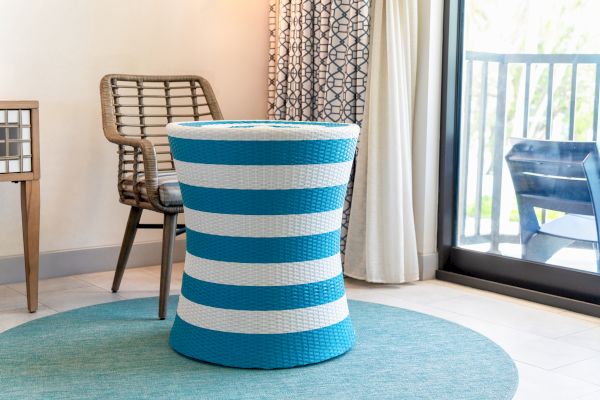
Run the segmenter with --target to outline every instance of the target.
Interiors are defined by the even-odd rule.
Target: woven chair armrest
[[[153,182],[157,189],[157,182],[158,170],[156,158],[155,148],[152,142],[146,139],[124,137],[118,134],[113,135],[105,135],[110,142],[123,146],[129,146],[141,150],[144,167],[144,171],[146,183],[149,187]]]
[[[109,141],[110,142],[119,145],[126,146],[130,146],[138,149],[142,149],[142,143],[143,139],[137,138],[133,138],[121,136],[120,134],[108,135],[107,133],[106,137]]]
[[[144,167],[145,181],[145,185],[150,199],[152,203],[159,203],[158,190],[158,166],[154,144],[150,140],[144,139],[138,139],[138,140],[142,154],[142,158]]]
[[[140,150],[141,152],[144,169],[144,180],[148,196],[152,203],[159,201],[158,196],[158,169],[155,148],[152,142],[146,139],[126,137],[124,137],[117,133],[113,134],[106,134],[107,139],[111,142],[121,146],[129,146]],[[133,174],[132,178],[134,187],[137,187],[137,174]]]
[[[158,192],[158,166],[156,156],[155,148],[153,144],[150,140],[137,138],[124,137],[119,135],[109,137],[109,141],[124,146],[130,146],[141,151],[142,159],[144,167],[144,179],[146,188],[151,199],[153,194]],[[134,184],[136,183],[137,177],[134,177]]]

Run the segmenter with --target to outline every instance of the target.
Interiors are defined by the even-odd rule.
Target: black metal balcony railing
[[[525,78],[522,109],[516,111],[522,113],[522,129],[512,130],[511,136],[528,138],[530,123],[531,84],[532,66],[545,68],[547,81],[545,97],[546,106],[544,139],[575,140],[576,106],[579,66],[584,65],[595,66],[595,78],[593,96],[593,117],[590,140],[597,141],[600,86],[600,54],[501,54],[467,51],[465,56],[463,86],[462,131],[460,153],[461,172],[465,174],[468,166],[475,165],[475,189],[474,210],[470,218],[472,227],[467,235],[465,228],[467,219],[467,179],[460,178],[459,194],[461,198],[457,230],[459,243],[463,245],[483,243],[490,243],[490,251],[497,252],[500,243],[520,243],[518,234],[501,234],[500,226],[503,175],[505,167],[504,158],[506,147],[507,85],[509,66],[518,65],[524,67]],[[554,93],[555,65],[571,65],[570,94],[568,109],[568,132],[561,132],[560,138],[553,134],[553,101],[562,93]],[[482,233],[483,184],[485,174],[491,174],[491,218],[486,215],[485,219],[490,219],[490,227]],[[496,95],[487,93],[492,74],[496,77]],[[495,112],[492,120],[488,116],[488,101],[495,98]],[[478,112],[472,116],[474,92],[478,95]],[[477,72],[479,77],[479,87],[474,87],[474,68],[482,68]],[[484,172],[484,160],[487,151],[490,166]],[[473,152],[471,146],[477,139],[477,149]],[[475,154],[476,160],[469,160]],[[545,211],[541,217],[545,219]],[[490,69],[497,68],[497,72]]]

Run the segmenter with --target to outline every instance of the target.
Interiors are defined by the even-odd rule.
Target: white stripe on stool
[[[295,189],[320,188],[343,185],[347,184],[348,178],[352,165],[352,161],[328,164],[290,165],[222,165],[194,163],[175,160],[175,165],[179,175],[180,182],[192,186],[225,189]]]
[[[288,263],[269,263],[265,264],[237,263],[215,261],[202,258],[186,253],[185,272],[191,277],[203,281],[220,284],[242,286],[282,286],[306,284],[323,281],[338,276],[342,271],[339,253],[331,257],[318,260]]]
[[[331,211],[316,213],[280,215],[250,215],[224,214],[205,212],[184,208],[186,228],[203,233],[224,236],[249,237],[277,237],[306,236],[327,233],[339,229],[341,224],[343,208]]]
[[[223,332],[253,334],[281,334],[307,331],[326,327],[342,321],[349,315],[347,304],[346,295],[333,302],[317,306],[290,310],[270,311],[247,311],[216,308],[198,304],[192,302],[181,295],[179,299],[177,314],[184,321],[192,325],[203,328]]]
[[[167,125],[167,131],[169,136],[199,140],[215,140],[215,130],[218,130],[218,140],[253,141],[310,140],[347,139],[355,139],[358,135],[359,127],[355,125],[329,126],[322,126],[316,125],[292,127],[270,127],[265,120],[266,125],[257,121],[256,126],[252,127],[225,129],[240,124],[225,124],[197,126],[186,126],[176,122]],[[310,129],[310,136],[307,135],[306,129]]]

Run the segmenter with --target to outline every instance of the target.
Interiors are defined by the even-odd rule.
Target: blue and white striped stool
[[[187,230],[187,252],[181,293],[176,317],[170,338],[171,347],[185,356],[222,365],[246,368],[286,368],[323,361],[347,352],[354,343],[355,337],[348,311],[339,251],[342,211],[359,131],[357,125],[307,122],[267,121],[211,121],[168,124],[169,140],[182,192]]]

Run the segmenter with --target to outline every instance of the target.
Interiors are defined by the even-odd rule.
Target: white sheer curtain
[[[353,200],[349,225],[345,263],[345,275],[372,282],[389,283],[411,282],[419,279],[419,259],[415,221],[413,185],[413,155],[416,87],[417,83],[419,0],[373,0],[371,14],[371,39],[370,46],[369,81],[367,92],[367,105],[356,163]]]

